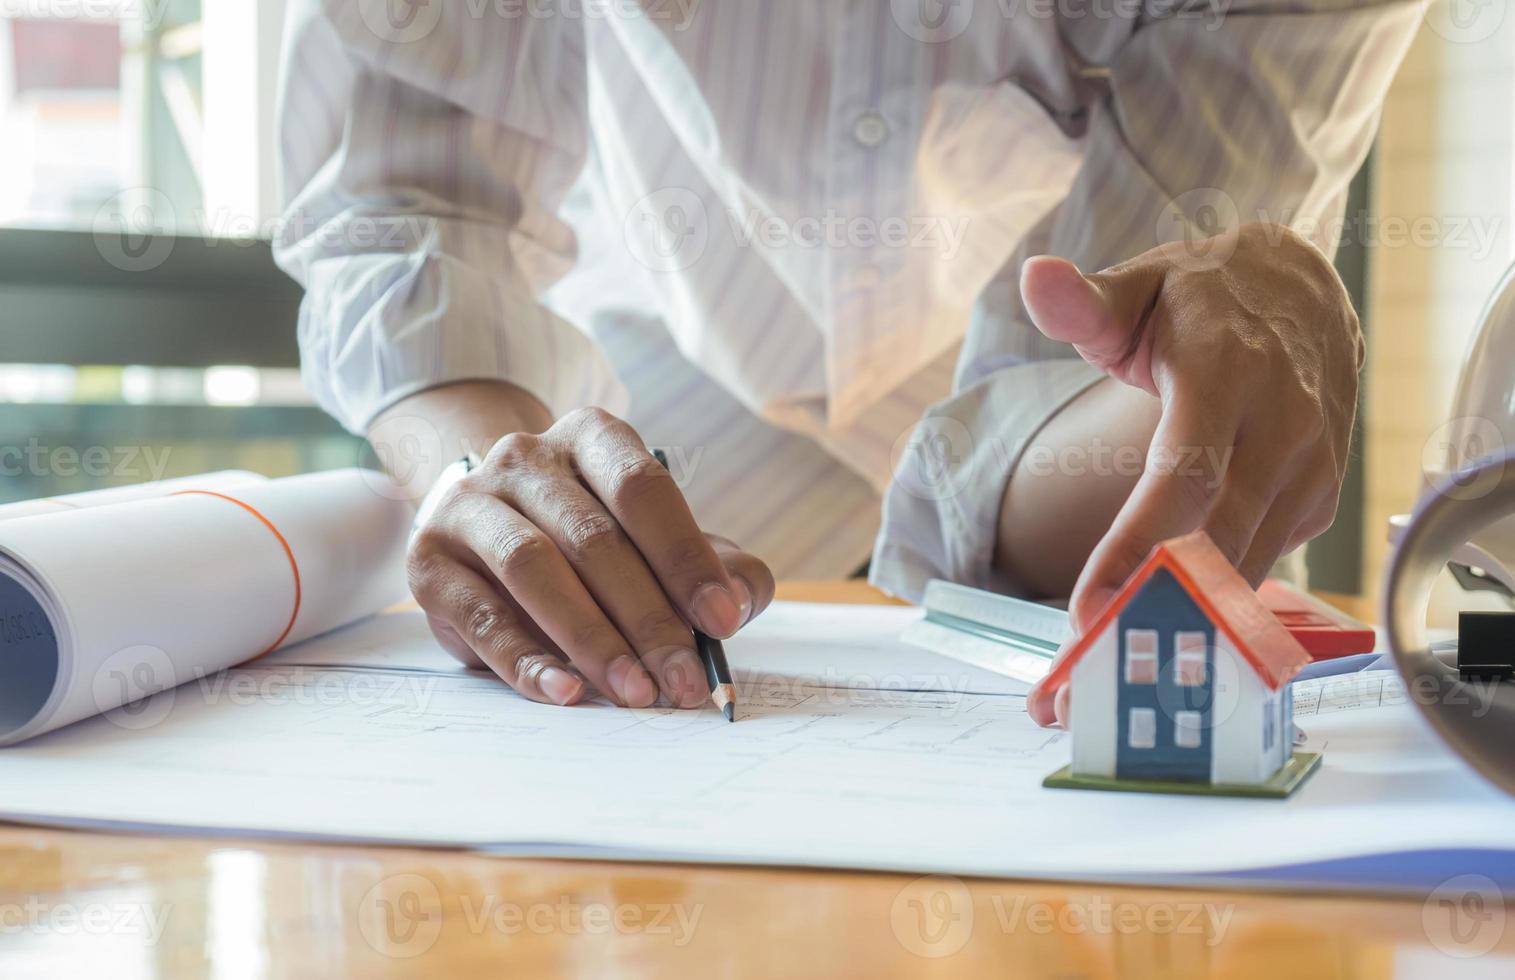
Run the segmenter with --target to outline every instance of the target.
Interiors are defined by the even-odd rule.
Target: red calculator
[[[1374,630],[1323,601],[1279,580],[1268,579],[1257,592],[1265,605],[1315,660],[1326,660],[1350,655],[1373,652],[1376,646],[1376,638]]]

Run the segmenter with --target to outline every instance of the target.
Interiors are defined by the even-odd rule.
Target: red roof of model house
[[[1200,531],[1160,544],[1105,607],[1092,625],[1055,664],[1045,683],[1051,691],[1066,683],[1074,665],[1118,616],[1124,606],[1159,569],[1166,569],[1176,578],[1218,630],[1227,635],[1238,652],[1273,690],[1289,682],[1312,658],[1262,602],[1252,588],[1224,556],[1205,532]]]

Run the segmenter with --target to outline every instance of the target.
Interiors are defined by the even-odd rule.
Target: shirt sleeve
[[[1031,232],[977,302],[955,378],[955,395],[930,409],[903,451],[886,498],[870,576],[876,586],[918,602],[928,579],[938,577],[1011,594],[1022,592],[1013,569],[996,568],[993,559],[1001,498],[1014,467],[1050,417],[1101,377],[1066,346],[1049,342],[1034,329],[1019,299],[1018,276],[1023,259],[1035,254],[1060,254],[1087,271],[1101,269],[1188,234],[1194,241],[1243,223],[1265,221],[1290,226],[1332,255],[1340,238],[1347,188],[1371,146],[1384,94],[1418,26],[1424,6],[1420,1],[1364,3],[1347,0],[1242,0],[1225,4],[1200,1],[1141,5],[1141,15],[1068,18],[1062,29],[1071,68],[1091,84],[1084,163],[1067,198]]]
[[[537,297],[572,266],[577,242],[556,211],[585,164],[588,140],[583,26],[571,17],[471,17],[461,4],[394,4],[386,0],[293,0],[286,25],[283,81],[280,94],[280,181],[287,206],[274,240],[276,260],[306,288],[298,326],[304,381],[318,403],[357,434],[380,412],[407,395],[447,382],[475,379],[510,381],[538,397],[556,415],[590,403],[621,411],[624,394],[607,360],[589,336],[549,311]]]

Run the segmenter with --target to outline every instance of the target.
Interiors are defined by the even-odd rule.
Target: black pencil
[[[728,722],[734,722],[735,698],[735,687],[721,642],[697,629],[693,629],[697,653],[704,667],[713,702],[722,712]],[[654,457],[667,470],[668,464],[666,454],[661,450],[653,450]]]
[[[697,650],[704,666],[712,694],[712,700],[725,716],[728,722],[734,721],[735,697],[735,689],[721,642],[695,629],[694,634]]]

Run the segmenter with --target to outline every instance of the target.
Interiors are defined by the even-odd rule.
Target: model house
[[[1199,532],[1160,545],[1053,670],[1052,685],[1071,684],[1072,763],[1066,776],[1091,788],[1140,788],[1088,785],[1088,779],[1243,787],[1274,785],[1292,761],[1294,731],[1289,681],[1311,658],[1205,534]]]

